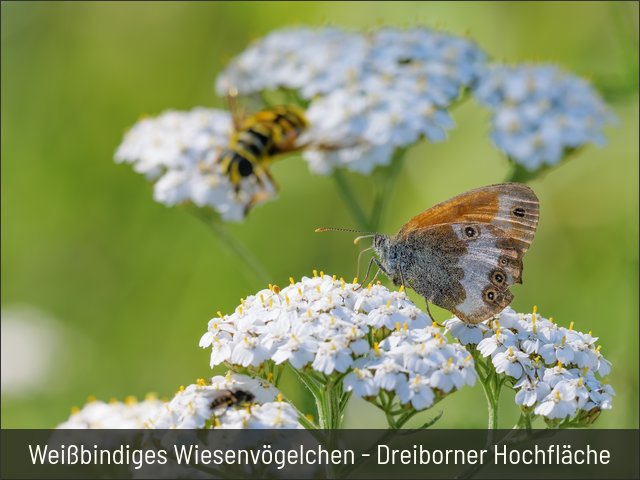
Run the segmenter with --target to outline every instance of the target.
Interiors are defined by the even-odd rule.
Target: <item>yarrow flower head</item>
[[[139,401],[133,396],[129,396],[122,402],[115,399],[106,402],[90,397],[87,402],[82,408],[73,407],[71,416],[65,421],[57,426],[55,431],[48,440],[52,448],[58,448],[71,442],[79,442],[89,448],[93,448],[97,445],[103,448],[109,449],[118,447],[125,439],[131,442],[135,441],[135,432],[146,427],[148,420],[164,409],[164,402],[156,398],[155,394],[148,394],[145,400]],[[67,430],[101,430],[99,429],[122,430],[122,434],[112,435],[81,435],[72,440],[74,433]]]
[[[433,142],[443,141],[454,124],[446,109],[459,97],[461,91],[475,81],[485,59],[484,53],[469,40],[424,28],[405,29],[384,28],[364,35],[335,28],[313,29],[286,29],[275,32],[255,43],[233,60],[217,80],[218,94],[225,94],[231,87],[243,94],[251,94],[274,89],[292,90],[308,105],[307,116],[311,127],[299,140],[306,145],[303,155],[315,173],[327,174],[341,166],[360,173],[370,173],[376,166],[388,164],[397,148],[407,147],[423,137]]]
[[[195,384],[180,388],[172,400],[165,404],[162,409],[147,422],[146,427],[156,429],[195,429],[210,428],[247,429],[302,428],[298,421],[298,415],[291,405],[283,401],[279,391],[274,387],[257,379],[242,375],[228,372],[227,375],[214,377],[209,384],[201,379]]]
[[[474,89],[474,94],[478,101],[490,109],[492,116],[492,135],[495,145],[514,162],[531,172],[545,166],[557,165],[567,153],[589,143],[604,145],[603,127],[616,119],[588,82],[574,75],[564,72],[556,66],[527,64],[512,66],[493,64],[486,67]]]
[[[305,98],[311,98],[318,94],[325,94],[346,83],[359,63],[366,54],[367,44],[365,37],[359,34],[332,27],[318,29],[300,28],[286,28],[275,31],[255,42],[230,62],[227,68],[216,80],[217,94],[224,95],[233,87],[243,94],[258,93],[264,90],[271,90],[281,88],[296,90]]]
[[[272,286],[244,299],[232,314],[227,316],[220,314],[209,322],[208,329],[200,340],[200,347],[212,349],[211,367],[226,362],[239,367],[257,368],[266,363],[278,365],[288,362],[297,370],[308,369],[327,376],[342,374],[344,389],[360,397],[374,398],[382,391],[395,393],[402,404],[411,404],[417,410],[427,408],[448,393],[475,382],[473,360],[462,346],[448,343],[426,314],[416,307],[403,292],[393,292],[379,284],[364,286],[315,272],[314,277],[306,277],[283,288]]]
[[[611,365],[601,354],[600,347],[595,345],[597,337],[573,330],[573,322],[568,328],[562,327],[538,314],[536,308],[531,314],[519,314],[508,306],[497,318],[478,325],[467,325],[455,318],[445,322],[447,330],[462,343],[477,350],[480,355],[488,360],[497,374],[504,374],[516,391],[515,403],[542,417],[549,423],[564,421],[578,423],[592,422],[602,410],[612,408],[612,398],[615,394],[613,388],[601,380],[610,373]]]
[[[167,111],[157,117],[142,119],[127,132],[115,155],[116,162],[132,164],[135,170],[154,182],[154,200],[169,206],[191,202],[199,207],[210,207],[226,221],[241,221],[251,207],[275,197],[276,187],[265,178],[260,184],[254,175],[242,178],[238,190],[231,183],[227,173],[222,171],[217,161],[224,148],[228,146],[232,129],[231,114],[221,110],[197,108],[190,111]]]
[[[108,403],[91,398],[81,409],[74,408],[69,419],[55,427],[59,429],[137,429],[144,428],[146,421],[161,410],[164,404],[153,395],[148,395],[144,401],[139,402],[133,397],[129,397],[123,402],[115,400]]]

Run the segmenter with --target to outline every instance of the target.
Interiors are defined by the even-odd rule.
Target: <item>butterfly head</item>
[[[397,247],[389,236],[382,234],[376,234],[373,238],[372,248],[379,258],[379,265],[385,274],[389,275],[392,279],[399,278],[399,251]]]
[[[378,256],[382,257],[387,255],[389,251],[390,239],[387,235],[381,234],[374,234],[372,245],[374,252],[378,254]]]

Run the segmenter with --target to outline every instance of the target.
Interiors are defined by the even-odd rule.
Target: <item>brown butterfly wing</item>
[[[453,223],[437,225],[408,232],[404,238],[398,240],[411,250],[413,261],[403,264],[403,275],[408,285],[432,303],[450,311],[467,323],[477,323],[485,320],[498,313],[512,302],[513,296],[509,289],[512,284],[521,282],[523,249],[521,243],[509,237],[500,229],[488,223]]]
[[[534,237],[539,217],[539,201],[532,189],[523,184],[515,183],[505,183],[483,187],[463,193],[428,209],[413,218],[402,227],[396,236],[401,238],[413,231],[440,224],[461,223],[465,222],[474,223],[489,223],[501,229],[507,237],[512,239],[521,244],[522,253],[526,252]]]

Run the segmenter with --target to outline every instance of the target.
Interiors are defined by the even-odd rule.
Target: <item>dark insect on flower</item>
[[[254,401],[255,397],[252,393],[244,390],[223,390],[220,395],[211,402],[211,410],[224,406],[226,408],[233,406],[242,406],[250,403]]]
[[[305,115],[303,110],[295,106],[277,106],[264,109],[245,118],[239,118],[236,112],[234,100],[236,92],[231,90],[228,95],[229,106],[234,115],[234,131],[231,136],[229,144],[219,157],[218,162],[238,192],[242,178],[254,176],[260,185],[275,184],[267,168],[274,158],[280,155],[298,150],[297,141],[308,125]]]

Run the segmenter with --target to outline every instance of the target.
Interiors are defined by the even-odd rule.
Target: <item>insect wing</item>
[[[486,223],[491,224],[503,231],[505,235],[519,243],[523,254],[528,249],[534,237],[539,217],[539,201],[532,189],[523,184],[515,183],[505,183],[480,188],[463,193],[428,209],[413,218],[404,225],[397,236],[401,238],[416,230],[430,227],[435,225],[467,222],[474,223]]]
[[[508,288],[515,283],[521,283],[522,275],[522,258],[524,254],[521,243],[511,238],[499,228],[490,224],[474,223],[455,223],[437,225],[409,232],[403,240],[418,250],[414,254],[415,258],[424,257],[424,261],[416,261],[407,274],[412,288],[426,297],[428,301],[452,312],[467,323],[476,323],[486,320],[510,304],[514,297]]]

